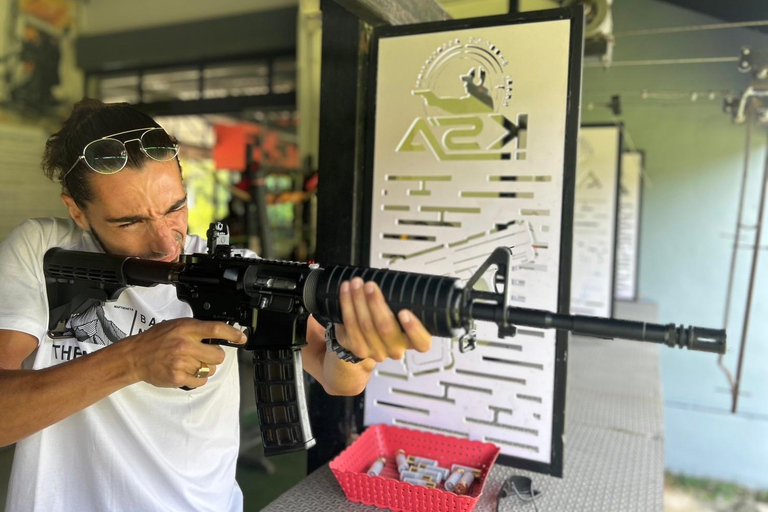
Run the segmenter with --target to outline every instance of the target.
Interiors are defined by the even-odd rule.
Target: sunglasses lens
[[[173,142],[168,134],[162,129],[159,128],[148,131],[141,136],[141,143],[147,155],[154,160],[159,161],[167,161],[172,159],[176,156],[178,151],[176,146]]]
[[[84,153],[85,160],[90,167],[96,171],[103,174],[111,174],[117,172],[123,168],[127,161],[127,153],[125,147],[121,142],[111,139],[103,139],[95,142],[87,146]]]

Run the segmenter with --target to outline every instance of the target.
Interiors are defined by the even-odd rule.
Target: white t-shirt
[[[159,388],[143,382],[123,388],[91,406],[18,442],[16,446],[6,511],[28,511],[242,511],[242,494],[235,479],[239,440],[239,384],[236,349],[225,347],[226,359],[206,385],[193,391]],[[51,339],[47,334],[48,310],[43,261],[45,250],[54,247],[103,253],[90,235],[80,230],[71,219],[30,219],[17,228],[0,245],[0,328],[28,333],[39,339],[38,349],[23,363],[24,369],[44,369],[92,352],[123,338],[140,332],[164,320],[192,316],[188,305],[178,300],[173,285],[128,288],[117,299],[69,320],[75,337]],[[184,253],[205,252],[205,242],[197,236],[188,236]]]

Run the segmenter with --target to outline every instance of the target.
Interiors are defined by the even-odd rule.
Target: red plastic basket
[[[484,487],[486,479],[500,451],[498,447],[492,444],[462,439],[387,425],[376,425],[368,428],[358,439],[331,462],[329,466],[349,500],[398,511],[411,512],[468,512],[474,508]],[[406,454],[437,460],[440,466],[450,468],[452,463],[482,469],[482,474],[472,485],[468,494],[460,495],[447,491],[440,486],[436,488],[421,487],[400,481],[394,457],[398,449],[404,449]],[[387,462],[380,476],[374,477],[367,475],[367,470],[379,456],[385,457]]]

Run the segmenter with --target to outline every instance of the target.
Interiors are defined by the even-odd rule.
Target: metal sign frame
[[[610,128],[615,129],[617,134],[616,163],[615,170],[616,174],[615,179],[616,182],[613,191],[615,202],[613,210],[613,218],[611,224],[612,248],[611,267],[609,271],[611,278],[610,284],[606,290],[608,297],[605,298],[607,311],[603,315],[596,311],[582,310],[574,310],[572,302],[571,307],[571,314],[578,314],[596,316],[603,316],[607,318],[613,317],[614,309],[615,291],[615,287],[617,272],[616,258],[618,246],[618,226],[621,173],[622,152],[623,144],[623,132],[621,123],[595,123],[581,125],[582,130],[594,128],[598,129],[605,128]],[[579,203],[574,195],[575,202],[574,207],[574,223],[576,223],[577,210]],[[579,238],[575,224],[573,243],[576,244]],[[577,277],[575,271],[571,278]],[[577,168],[577,182],[579,180]]]
[[[393,27],[389,26],[375,27],[371,39],[367,98],[365,167],[363,175],[363,217],[362,222],[363,262],[370,262],[370,240],[372,230],[375,133],[379,42],[383,38],[388,38],[482,27],[564,20],[570,21],[570,29],[567,84],[568,93],[565,121],[564,158],[560,244],[557,295],[557,312],[569,313],[570,300],[572,233],[572,220],[576,168],[577,138],[580,119],[581,65],[583,42],[583,11],[580,6],[539,12],[520,13],[467,20],[458,20]],[[499,456],[498,463],[505,464],[562,477],[567,349],[568,333],[558,332],[555,337],[554,386],[550,457],[549,463],[505,455]]]
[[[641,150],[625,151],[622,154],[622,160],[629,155],[639,155],[640,167],[637,178],[637,200],[635,216],[636,217],[633,236],[633,251],[631,255],[634,266],[630,293],[626,295],[622,295],[619,291],[619,284],[620,279],[619,272],[621,249],[622,212],[621,205],[621,193],[619,201],[619,217],[617,259],[616,264],[617,270],[615,286],[615,300],[626,301],[637,301],[639,297],[640,246],[642,226],[642,205],[644,190],[644,181],[642,173],[644,172],[645,164],[645,152]],[[622,172],[620,178],[623,187],[627,168],[622,161]]]

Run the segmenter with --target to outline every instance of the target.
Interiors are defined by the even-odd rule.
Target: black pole
[[[275,258],[275,253],[272,232],[269,222],[266,192],[266,174],[262,169],[262,163],[253,161],[253,150],[258,144],[250,144],[246,145],[246,162],[251,199],[248,205],[248,215],[247,220],[249,238],[254,236],[259,239],[259,255],[264,258]]]
[[[735,386],[733,392],[733,399],[732,414],[737,412],[740,385],[743,369],[744,355],[746,351],[747,338],[751,311],[755,280],[760,250],[762,234],[762,229],[765,206],[766,194],[768,190],[768,146],[767,144],[763,175],[763,183],[760,198],[759,209],[756,228],[756,238],[751,267],[748,293],[739,354]]]
[[[362,205],[362,180],[358,171],[358,100],[360,82],[366,70],[360,68],[361,24],[360,18],[332,0],[322,0],[321,5],[323,19],[320,120],[318,166],[318,205],[316,258],[320,261],[360,264],[360,229]],[[355,430],[360,431],[357,419],[364,403],[361,397],[342,397],[328,395],[319,383],[310,378],[309,391],[309,410],[317,445],[308,451],[307,466],[308,474],[324,465],[344,449]]]
[[[744,162],[737,214],[734,242],[733,242],[727,289],[725,303],[725,308],[722,328],[727,329],[730,313],[730,308],[737,257],[740,239],[741,229],[743,225],[743,208],[746,191],[746,186],[749,169],[751,146],[751,139],[752,121],[749,108],[748,108],[746,122],[746,142]],[[724,364],[724,355],[720,355],[717,362],[718,366],[724,373],[728,381],[730,391],[733,397],[735,386],[734,377],[730,371]],[[732,409],[734,404],[732,399]]]

